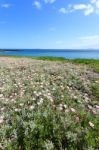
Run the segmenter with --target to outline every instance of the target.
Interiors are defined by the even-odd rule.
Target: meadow
[[[36,58],[0,57],[0,150],[64,150],[99,150],[99,86],[99,60],[87,60],[81,59],[71,60],[67,60],[63,58],[41,57]]]

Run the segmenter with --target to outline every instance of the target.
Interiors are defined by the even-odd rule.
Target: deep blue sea
[[[26,50],[7,50],[0,52],[0,55],[8,55],[23,56],[46,56],[61,57],[73,59],[78,58],[86,58],[90,59],[91,58],[95,59],[99,59],[99,50],[66,50],[56,49],[58,50],[54,49],[50,49],[52,50],[46,49],[30,49],[32,50],[28,49],[24,49]]]

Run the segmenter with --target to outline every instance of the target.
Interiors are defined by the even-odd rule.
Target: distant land
[[[9,51],[21,51],[25,50],[23,51],[28,50],[39,50],[37,51],[42,50],[46,50],[53,51],[54,50],[54,51],[58,50],[61,51],[59,50],[64,51],[89,51],[87,50],[91,51],[95,51],[93,50],[97,51],[98,50],[99,52],[99,49],[90,48],[86,49],[77,49],[79,48],[75,49],[47,49],[48,48],[44,49],[46,48],[42,49],[43,48],[39,49],[41,48],[36,48],[30,49],[26,48],[28,49],[0,49],[0,52]]]

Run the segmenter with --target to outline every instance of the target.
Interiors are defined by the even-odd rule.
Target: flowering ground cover
[[[50,150],[99,150],[99,86],[99,73],[89,66],[85,64],[74,63],[71,61],[63,62],[59,61],[55,62],[39,60],[35,60],[27,58],[20,58],[0,57],[0,143],[0,150]]]

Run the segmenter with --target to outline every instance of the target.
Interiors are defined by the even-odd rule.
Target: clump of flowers
[[[99,86],[99,82],[96,82],[96,77],[91,75],[93,73],[97,76],[99,76],[99,74],[95,74],[95,72],[85,66],[73,64],[73,63],[50,62],[48,61],[34,60],[26,58],[12,58],[5,58],[7,59],[1,57],[0,60],[0,130],[0,139],[1,143],[0,148],[9,150],[16,149],[45,149],[49,150],[66,149],[71,150],[90,149],[98,149],[98,123],[99,107],[98,96],[97,91],[97,97],[91,90],[92,85]]]

